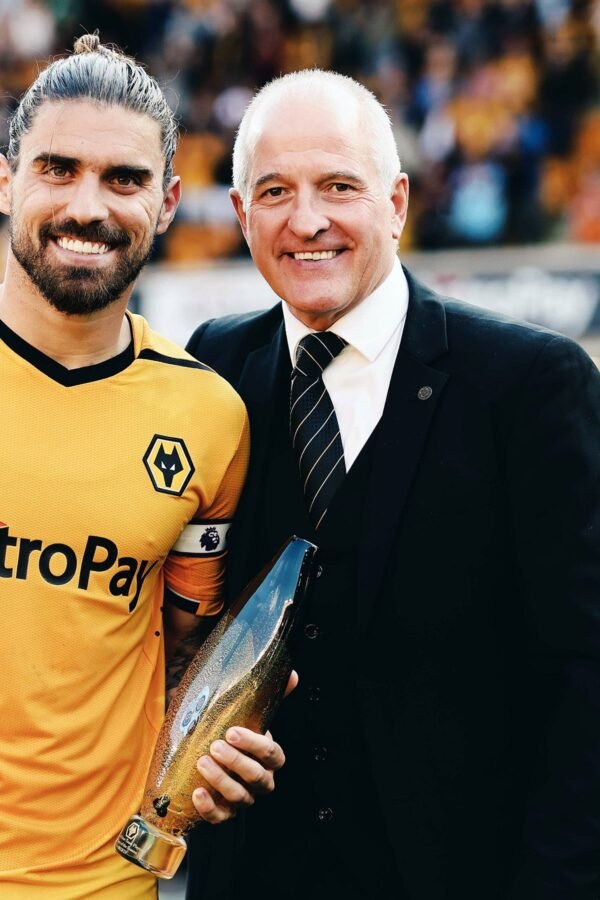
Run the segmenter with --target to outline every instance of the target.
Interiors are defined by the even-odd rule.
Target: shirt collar
[[[336,321],[331,330],[344,339],[371,362],[376,359],[397,329],[405,319],[408,306],[408,283],[397,257],[390,273],[372,294],[359,303],[346,314]],[[291,312],[287,304],[283,302],[282,306],[287,340],[291,361],[295,364],[297,346],[301,339],[313,330],[302,323]]]

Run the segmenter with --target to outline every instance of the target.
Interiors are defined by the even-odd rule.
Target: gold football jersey
[[[0,896],[15,900],[40,896],[47,900],[135,900],[157,896],[153,877],[121,859],[113,849],[115,837],[128,816],[137,810],[164,706],[163,599],[204,616],[219,611],[227,533],[244,479],[248,454],[248,423],[241,399],[221,377],[154,332],[140,316],[129,315],[133,339],[126,352],[101,364],[70,371],[42,354],[0,322],[0,405],[2,428],[0,447],[0,591],[2,618],[0,641],[4,688],[0,696]]]

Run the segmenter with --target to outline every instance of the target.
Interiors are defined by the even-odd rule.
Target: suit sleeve
[[[521,855],[509,900],[597,900],[600,890],[600,376],[594,364],[576,344],[561,338],[552,338],[537,356],[515,404],[514,428],[509,443],[507,468],[519,586],[528,601],[537,658],[532,660],[533,683],[539,686],[537,699],[534,691],[532,712],[541,722],[539,747],[527,805]]]

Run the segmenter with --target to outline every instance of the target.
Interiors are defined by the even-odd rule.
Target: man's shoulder
[[[485,355],[487,359],[495,358],[510,365],[521,359],[524,363],[534,359],[540,354],[547,353],[585,355],[579,344],[571,338],[541,325],[512,318],[472,304],[446,297],[443,301],[446,317],[449,347],[459,347],[462,352],[469,351]]]
[[[409,284],[411,288],[411,300],[423,309],[429,306],[442,308],[449,342],[470,343],[476,339],[478,346],[501,343],[508,351],[535,350],[550,342],[572,344],[571,339],[544,326],[511,317],[503,314],[451,296],[436,292],[409,275]]]
[[[281,304],[278,304],[270,309],[225,316],[208,320],[199,325],[192,335],[185,349],[196,358],[220,371],[227,371],[247,356],[254,349],[269,342],[282,324]]]
[[[243,402],[232,386],[210,365],[197,359],[173,341],[153,330],[142,316],[129,313],[129,318],[133,332],[136,349],[136,365],[144,374],[136,380],[138,391],[149,393],[156,408],[162,406],[172,411],[178,409],[184,419],[200,405],[217,406],[235,420],[243,421],[245,414]]]
[[[568,341],[569,339],[540,325],[516,319],[477,305],[436,291],[428,287],[407,272],[412,304],[418,305],[423,312],[428,307],[442,309],[449,338],[461,338],[469,340],[476,336],[483,341],[492,341],[502,340],[510,335],[513,342],[540,346],[547,341],[556,338]]]
[[[520,383],[534,371],[546,368],[569,370],[575,369],[582,373],[590,373],[593,363],[580,345],[569,337],[539,325],[515,319],[461,300],[439,294],[409,276],[411,290],[405,347],[423,347],[423,333],[431,330],[432,323],[439,337],[435,344],[437,365],[449,374],[491,389]],[[598,376],[593,371],[590,377]]]
[[[193,333],[190,343],[196,336],[203,337],[209,334],[212,339],[217,339],[225,335],[239,334],[240,335],[252,333],[260,334],[274,325],[278,325],[282,321],[281,304],[277,304],[273,307],[244,313],[233,314],[209,319],[199,325]]]

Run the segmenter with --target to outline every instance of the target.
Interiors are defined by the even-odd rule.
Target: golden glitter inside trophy
[[[274,559],[246,589],[218,623],[192,661],[171,701],[157,741],[146,784],[141,810],[127,822],[116,841],[116,849],[123,857],[163,878],[172,878],[187,851],[184,836],[201,820],[192,802],[192,791],[201,786],[214,793],[196,768],[197,759],[208,752],[212,741],[223,737],[229,727],[239,724],[264,734],[282,698],[291,670],[288,640],[312,580],[315,545],[292,536]]]

